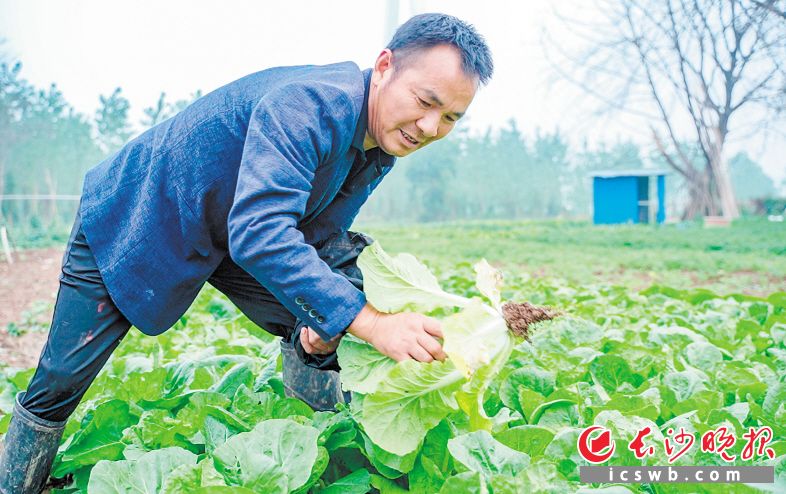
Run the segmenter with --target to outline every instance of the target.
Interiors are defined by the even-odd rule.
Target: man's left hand
[[[304,327],[301,331],[300,338],[301,343],[306,353],[314,355],[323,355],[333,353],[339,345],[343,333],[336,336],[328,342],[326,342],[314,331],[307,327]]]

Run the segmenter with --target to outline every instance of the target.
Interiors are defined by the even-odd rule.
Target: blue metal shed
[[[615,170],[597,171],[590,174],[593,178],[593,224],[646,223],[663,223],[665,219],[665,177],[669,172],[665,170]]]

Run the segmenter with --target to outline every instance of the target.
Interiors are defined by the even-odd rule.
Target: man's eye
[[[421,98],[417,98],[420,105],[425,107],[427,108],[431,107],[431,104]]]
[[[453,123],[456,121],[454,118],[448,115],[446,115],[445,118],[448,122]]]

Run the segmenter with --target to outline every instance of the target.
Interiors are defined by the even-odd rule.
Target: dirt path
[[[46,340],[46,328],[49,324],[58,286],[58,279],[63,252],[60,248],[30,250],[14,253],[14,264],[9,264],[3,256],[0,262],[0,363],[16,367],[28,368],[34,365]],[[21,336],[15,336],[8,333],[8,327],[10,323],[19,324],[31,323],[44,329],[28,331]]]

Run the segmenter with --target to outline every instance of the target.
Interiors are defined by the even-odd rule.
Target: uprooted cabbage
[[[352,412],[366,434],[376,446],[396,455],[407,455],[417,450],[428,432],[444,418],[459,409],[468,415],[471,430],[491,429],[491,421],[483,409],[483,394],[510,355],[515,342],[503,316],[500,289],[502,276],[484,260],[475,266],[477,288],[484,298],[467,298],[445,292],[429,269],[410,254],[388,255],[377,242],[363,250],[358,260],[364,279],[364,290],[370,303],[380,311],[391,313],[407,311],[430,313],[439,308],[459,311],[440,318],[444,335],[443,348],[449,359],[428,363],[406,360],[398,363],[380,353],[371,345],[350,335],[344,337],[338,349],[343,388],[353,393]]]

